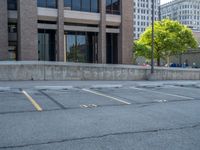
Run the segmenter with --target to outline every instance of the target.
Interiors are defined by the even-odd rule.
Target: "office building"
[[[174,0],[161,6],[161,17],[162,19],[167,18],[174,20],[176,20],[185,25],[186,25],[194,31],[200,31],[200,1],[198,0]]]
[[[57,61],[71,62],[94,63],[126,64],[130,64],[132,59],[133,19],[133,4],[133,0],[0,0],[0,49],[0,60],[21,60],[25,61],[34,60]]]
[[[136,41],[149,25],[151,25],[152,21],[152,0],[133,0],[133,6],[134,10],[133,14],[134,18],[133,21],[134,19],[133,29],[134,27],[134,38]],[[159,12],[160,0],[154,0],[155,12],[155,16],[154,20],[158,20],[159,18]]]

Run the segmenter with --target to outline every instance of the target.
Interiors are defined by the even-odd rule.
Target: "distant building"
[[[152,22],[152,0],[132,0],[134,1],[133,5],[134,9],[133,15],[134,17],[133,21],[134,19],[134,38],[135,40],[139,38],[141,34],[145,31],[146,27],[148,27]],[[154,0],[155,4],[155,20],[159,20],[159,14],[160,0]]]
[[[163,5],[161,5],[161,19],[168,18],[173,19],[171,20],[176,20],[185,25],[186,25],[194,31],[200,31],[200,0],[174,0],[170,2]]]
[[[192,28],[195,37],[199,43],[200,45],[200,1],[198,0],[174,0],[170,2],[163,5],[161,5],[160,9],[161,15],[161,19],[170,18],[168,19],[176,20],[185,25],[187,25],[191,30]],[[200,50],[199,48],[197,49],[191,49],[187,52],[183,54],[175,56],[172,57],[171,62],[171,63],[180,64],[188,64],[189,66],[193,66],[194,64],[198,67],[200,67]]]

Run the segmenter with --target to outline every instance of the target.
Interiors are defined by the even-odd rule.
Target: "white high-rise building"
[[[186,25],[194,31],[200,31],[200,0],[174,0],[161,6],[161,19],[168,18],[170,19],[179,21],[181,23]]]
[[[134,2],[134,19],[134,40],[138,39],[140,37],[141,33],[143,33],[148,26],[151,25],[152,19],[152,0],[133,0]],[[159,18],[159,14],[160,0],[154,0],[155,6],[155,20],[158,20]]]

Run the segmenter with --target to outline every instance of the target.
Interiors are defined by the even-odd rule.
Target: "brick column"
[[[7,8],[7,0],[0,0],[0,8],[1,6],[0,11],[0,61],[4,60],[8,60],[8,23]]]
[[[132,56],[133,40],[133,0],[121,0],[121,22],[119,38],[119,63],[126,64],[131,64],[132,60]]]
[[[37,18],[37,0],[18,0],[18,59],[21,60],[38,60],[38,37]]]
[[[99,1],[100,21],[99,27],[98,42],[98,63],[106,63],[106,0],[101,0]]]
[[[56,34],[57,38],[57,61],[64,61],[64,1],[62,0],[58,0],[58,13],[57,26],[57,30]]]

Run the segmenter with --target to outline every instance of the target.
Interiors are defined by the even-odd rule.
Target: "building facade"
[[[168,19],[176,20],[192,29],[193,33],[199,44],[200,44],[200,1],[198,0],[174,0],[170,2],[163,5],[161,5],[161,10],[160,8],[161,14],[161,19],[170,18]],[[190,66],[193,66],[194,64],[198,67],[200,67],[200,47],[196,49],[192,49],[188,50],[188,52],[176,56],[172,56],[171,61],[171,63],[178,64],[186,64]]]
[[[162,19],[167,18],[174,20],[176,20],[185,25],[186,25],[194,31],[200,31],[200,1],[198,0],[174,0],[161,6],[161,17]]]
[[[152,0],[133,0],[133,6],[134,10],[133,14],[134,20],[133,18],[134,22],[134,38],[136,41],[145,30],[150,24],[151,26],[152,20]],[[155,16],[154,20],[158,20],[159,18],[159,12],[160,0],[154,0],[155,12]]]
[[[130,64],[132,60],[133,18],[132,0],[0,0],[0,49],[0,60],[34,60],[57,61],[93,63],[127,64]]]

